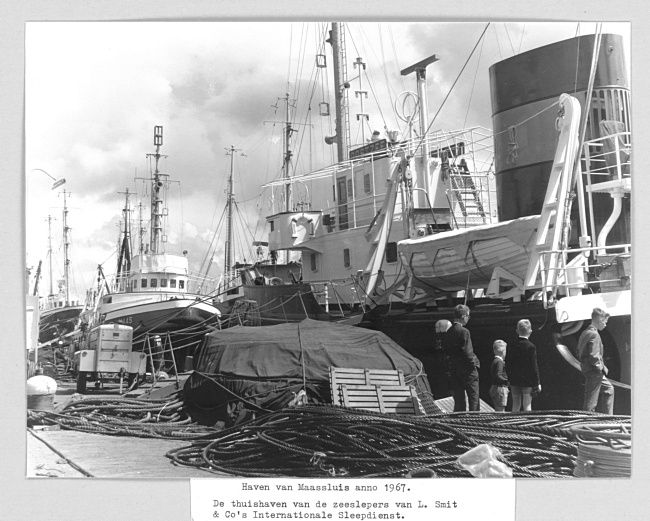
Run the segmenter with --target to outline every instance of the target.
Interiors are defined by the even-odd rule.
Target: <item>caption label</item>
[[[515,521],[515,479],[417,479],[397,480],[357,479],[337,480],[224,478],[220,479],[190,479],[192,521],[249,521],[267,519],[306,520],[378,520],[435,521],[477,519],[484,521]]]

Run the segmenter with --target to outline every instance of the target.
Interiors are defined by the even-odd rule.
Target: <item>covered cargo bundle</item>
[[[186,408],[193,420],[205,425],[214,425],[220,421],[229,426],[250,418],[256,412],[268,412],[285,408],[304,388],[310,404],[331,404],[329,377],[329,367],[386,370],[402,370],[406,384],[413,386],[427,411],[436,411],[422,363],[381,332],[355,327],[306,319],[302,322],[260,327],[239,326],[225,330],[215,331],[205,336],[193,373],[184,385],[184,399]]]

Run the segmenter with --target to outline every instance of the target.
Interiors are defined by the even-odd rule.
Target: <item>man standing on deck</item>
[[[593,308],[591,325],[581,334],[578,344],[578,353],[582,371],[585,377],[585,391],[583,409],[591,412],[595,411],[599,400],[599,395],[602,395],[601,401],[600,412],[611,415],[613,414],[614,394],[614,387],[606,377],[608,370],[603,361],[603,344],[598,332],[605,328],[610,314],[599,308]]]
[[[479,379],[478,370],[480,363],[473,350],[470,332],[464,327],[469,320],[470,312],[468,307],[461,304],[454,307],[454,323],[443,336],[442,345],[449,359],[449,370],[453,388],[454,406],[454,412],[465,411],[466,405],[465,393],[466,393],[470,411],[479,411]]]

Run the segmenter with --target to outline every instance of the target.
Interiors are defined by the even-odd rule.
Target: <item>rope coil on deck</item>
[[[489,444],[500,450],[499,460],[511,468],[514,477],[630,476],[631,470],[631,420],[629,416],[613,416],[577,411],[537,411],[522,413],[452,413],[417,417],[387,414],[327,405],[290,408],[266,414],[244,424],[223,430],[192,423],[183,410],[183,403],[177,395],[165,400],[151,400],[87,398],[71,402],[58,412],[28,410],[28,424],[59,425],[63,428],[98,434],[193,440],[192,445],[170,451],[166,456],[176,464],[195,467],[208,471],[251,477],[289,476],[298,477],[400,477],[417,470],[428,469],[440,477],[470,477],[469,471],[457,467],[458,457],[480,444]]]
[[[547,416],[544,412],[515,414],[459,413],[426,417],[412,417],[382,414],[329,406],[307,406],[274,412],[235,428],[231,428],[184,447],[167,452],[167,456],[177,464],[197,467],[209,471],[252,477],[290,476],[297,477],[398,477],[416,469],[429,468],[441,477],[470,477],[469,473],[455,465],[458,457],[479,444],[488,443],[498,448],[503,462],[512,469],[514,477],[572,477],[576,463],[577,448],[573,433],[566,425],[597,421],[629,424],[629,417],[617,417],[570,411],[556,412]]]
[[[39,412],[28,410],[28,425],[58,425],[62,428],[92,433],[157,438],[183,439],[187,440],[196,439],[215,432],[214,429],[192,423],[183,410],[183,402],[177,397],[165,400],[142,400],[122,398],[117,399],[95,398],[87,398],[69,403],[59,412]]]

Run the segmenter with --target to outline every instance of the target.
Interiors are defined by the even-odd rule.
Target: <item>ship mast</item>
[[[68,193],[64,188],[63,193],[64,206],[63,207],[63,228],[64,250],[64,273],[65,295],[65,306],[69,305],[69,266],[70,262],[69,257],[69,231],[70,229],[67,225],[67,216],[68,212],[67,205],[67,195]]]
[[[139,239],[139,253],[140,255],[144,254],[145,250],[144,245],[144,238],[145,230],[143,224],[142,212],[143,208],[142,202],[138,202],[139,220],[139,227],[138,231]]]
[[[48,228],[49,232],[48,241],[49,270],[49,299],[52,299],[54,295],[53,290],[53,264],[52,266],[53,261],[52,256],[53,252],[52,247],[52,234],[51,225],[52,219],[51,215],[48,215]]]
[[[125,206],[123,210],[124,218],[124,229],[122,233],[122,238],[119,252],[117,268],[117,279],[120,286],[125,282],[131,269],[131,245],[130,222],[130,211],[131,213],[129,202],[130,193],[127,187],[125,192],[121,192],[119,193],[125,195]]]
[[[226,232],[224,271],[229,272],[232,266],[233,260],[232,256],[233,250],[233,215],[234,193],[233,175],[234,165],[234,153],[241,150],[234,147],[232,144],[229,150],[228,148],[226,154],[231,157],[230,172],[228,180],[227,197],[226,207],[227,209]]]
[[[154,126],[154,144],[156,147],[156,152],[153,154],[147,154],[147,157],[154,157],[155,161],[153,183],[151,198],[151,225],[150,250],[150,254],[164,253],[161,248],[162,238],[162,199],[160,193],[163,183],[160,179],[161,175],[159,171],[159,158],[164,157],[160,153],[160,147],[163,143],[163,126]]]
[[[336,122],[335,120],[337,152],[338,163],[344,161],[348,158],[349,143],[350,145],[349,130],[348,99],[347,89],[350,87],[347,81],[347,70],[345,62],[346,57],[344,24],[333,22],[330,37],[327,41],[332,45],[334,72]]]

